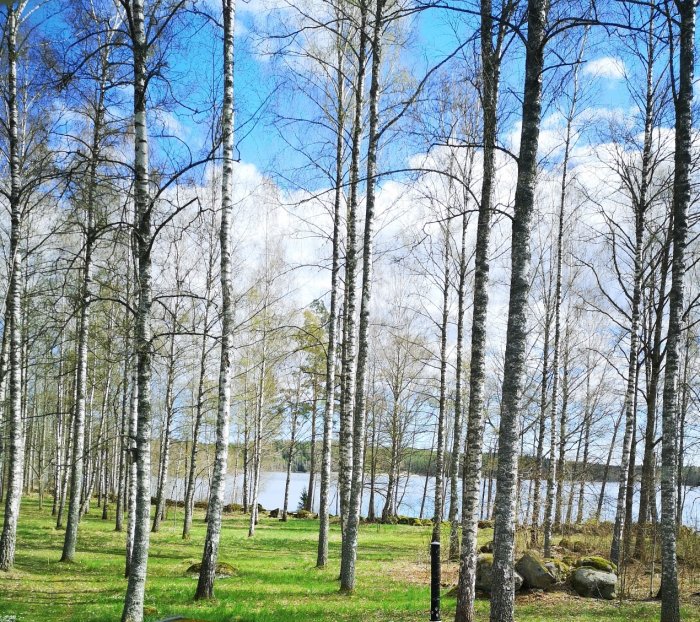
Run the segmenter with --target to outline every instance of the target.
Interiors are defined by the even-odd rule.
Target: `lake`
[[[399,501],[398,514],[419,517],[426,477],[418,475],[401,478],[398,494]],[[258,502],[267,510],[283,506],[286,473],[282,472],[262,472]],[[700,487],[686,488],[686,498],[683,515],[683,523],[700,530]],[[308,486],[308,473],[292,473],[290,482],[289,511],[296,511],[302,493]],[[595,513],[602,482],[588,482],[584,488],[584,519]],[[607,482],[601,516],[601,520],[614,520],[617,492],[617,482]],[[235,478],[232,474],[227,477],[225,503],[241,503],[242,476],[238,474]],[[180,500],[184,498],[184,478],[170,478],[167,488],[167,498]],[[378,476],[375,497],[375,513],[380,516],[384,501],[383,491],[386,487],[386,476]],[[434,477],[428,479],[428,492],[422,517],[431,517],[433,512]],[[196,481],[195,501],[207,500],[209,492],[208,478],[201,478]],[[332,474],[330,510],[332,514],[338,514],[337,475]],[[530,483],[526,479],[521,484],[523,506],[526,502]],[[362,505],[362,515],[367,516],[369,500],[368,483]],[[318,511],[319,502],[318,498],[319,480],[317,475],[313,505],[314,511]],[[578,484],[575,484],[574,503],[574,517],[577,510]],[[565,514],[569,487],[565,484],[564,509]],[[525,506],[520,507],[521,521],[524,516]],[[449,491],[447,491],[446,509],[449,502]],[[493,493],[495,496],[495,482],[493,482]],[[481,487],[488,485],[485,479]],[[636,497],[640,494],[637,486]],[[660,491],[658,497],[660,509]],[[544,482],[542,494],[544,498]]]

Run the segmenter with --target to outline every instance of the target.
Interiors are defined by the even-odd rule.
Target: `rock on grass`
[[[579,567],[573,574],[571,580],[571,584],[575,591],[581,596],[610,600],[614,599],[616,595],[617,575],[611,572],[607,572],[588,567]]]
[[[217,562],[215,570],[215,574],[216,578],[225,578],[234,576],[237,574],[237,570],[231,565],[225,562]],[[199,575],[201,570],[201,563],[195,563],[188,567],[185,574],[190,575]]]
[[[515,570],[522,576],[525,583],[529,588],[543,589],[547,589],[556,583],[556,578],[545,565],[543,561],[535,551],[527,551],[518,561],[515,566]]]
[[[482,554],[477,557],[476,574],[476,589],[483,592],[490,593],[492,588],[492,577],[493,555],[489,554]],[[522,586],[523,582],[523,578],[518,572],[514,570],[514,577],[515,591],[518,591]]]
[[[617,567],[614,563],[599,556],[586,556],[578,559],[575,563],[576,568],[584,567],[593,568],[601,571],[613,573],[617,573]]]

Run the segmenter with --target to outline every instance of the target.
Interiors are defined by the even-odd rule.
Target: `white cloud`
[[[596,77],[605,78],[612,80],[618,80],[623,78],[626,74],[626,70],[624,62],[618,58],[608,56],[588,61],[584,66],[584,73],[588,75],[592,75]]]

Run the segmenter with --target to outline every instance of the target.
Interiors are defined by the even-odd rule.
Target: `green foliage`
[[[297,507],[298,510],[305,510],[308,499],[308,490],[305,488],[303,488],[300,497]]]

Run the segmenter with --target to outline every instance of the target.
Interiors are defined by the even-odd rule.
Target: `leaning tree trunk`
[[[337,79],[338,113],[336,135],[335,189],[333,221],[331,281],[331,296],[328,323],[328,344],[326,360],[326,378],[322,449],[320,477],[319,512],[319,531],[316,567],[321,568],[326,566],[328,558],[329,504],[329,496],[331,472],[331,453],[332,431],[335,402],[336,335],[337,301],[338,296],[340,209],[342,201],[344,127],[343,102],[343,57],[342,48],[338,43],[337,58]]]
[[[467,266],[466,247],[468,191],[465,191],[464,212],[462,219],[461,243],[457,294],[458,302],[457,325],[457,349],[455,375],[456,373],[453,436],[450,475],[450,501],[448,517],[450,522],[450,533],[449,558],[454,561],[459,560],[459,524],[457,518],[459,502],[458,495],[458,479],[460,475],[462,448],[463,406],[462,402],[463,348],[463,337],[465,305],[465,293]],[[469,188],[471,181],[471,161],[473,161],[473,150],[470,154],[470,168],[465,181],[466,187]]]
[[[223,168],[222,177],[222,210],[220,232],[221,259],[220,264],[222,297],[221,318],[222,326],[218,408],[217,414],[215,461],[209,500],[207,529],[198,584],[195,599],[212,598],[221,532],[221,517],[223,508],[229,446],[229,427],[234,323],[232,269],[231,261],[232,245],[231,232],[233,213],[232,188],[233,175],[234,89],[234,32],[235,0],[223,0],[224,49],[223,53],[224,71],[224,98],[222,117]]]
[[[447,410],[446,376],[447,368],[447,337],[449,314],[449,289],[450,275],[449,271],[450,251],[449,219],[444,226],[444,250],[443,254],[444,274],[442,288],[442,314],[440,328],[440,374],[436,453],[434,505],[432,542],[440,543],[441,537],[444,498],[443,488],[445,449],[445,433]],[[437,565],[437,573],[440,577],[441,569],[441,561],[438,556]]]
[[[688,230],[688,209],[690,202],[690,180],[692,133],[692,107],[694,62],[695,0],[677,0],[680,26],[679,72],[675,106],[675,144],[673,194],[673,246],[671,287],[669,297],[669,314],[662,415],[661,509],[662,542],[661,555],[662,559],[661,622],[678,622],[680,618],[676,545],[677,532],[676,515],[677,438],[678,406],[677,388],[680,354],[680,344],[684,306],[684,280],[686,268],[686,250]]]
[[[254,440],[253,461],[252,484],[250,499],[251,504],[248,534],[248,537],[253,537],[255,532],[255,527],[258,521],[258,498],[261,461],[262,425],[262,421],[264,405],[264,391],[265,385],[264,381],[266,372],[266,333],[264,333],[262,344],[262,355],[256,400],[256,407],[254,425]]]
[[[595,517],[596,522],[600,521],[603,505],[605,498],[605,494],[613,451],[616,446],[616,441],[621,421],[624,414],[624,409],[614,423],[613,434],[609,448],[605,465],[603,471],[603,475]]]
[[[520,148],[512,227],[511,256],[511,278],[499,432],[497,483],[495,502],[495,517],[493,575],[490,618],[492,622],[512,622],[514,603],[514,534],[516,488],[518,463],[517,447],[527,329],[527,306],[529,289],[530,241],[536,179],[541,108],[542,75],[544,64],[545,27],[549,4],[547,0],[528,0],[527,37]]]

